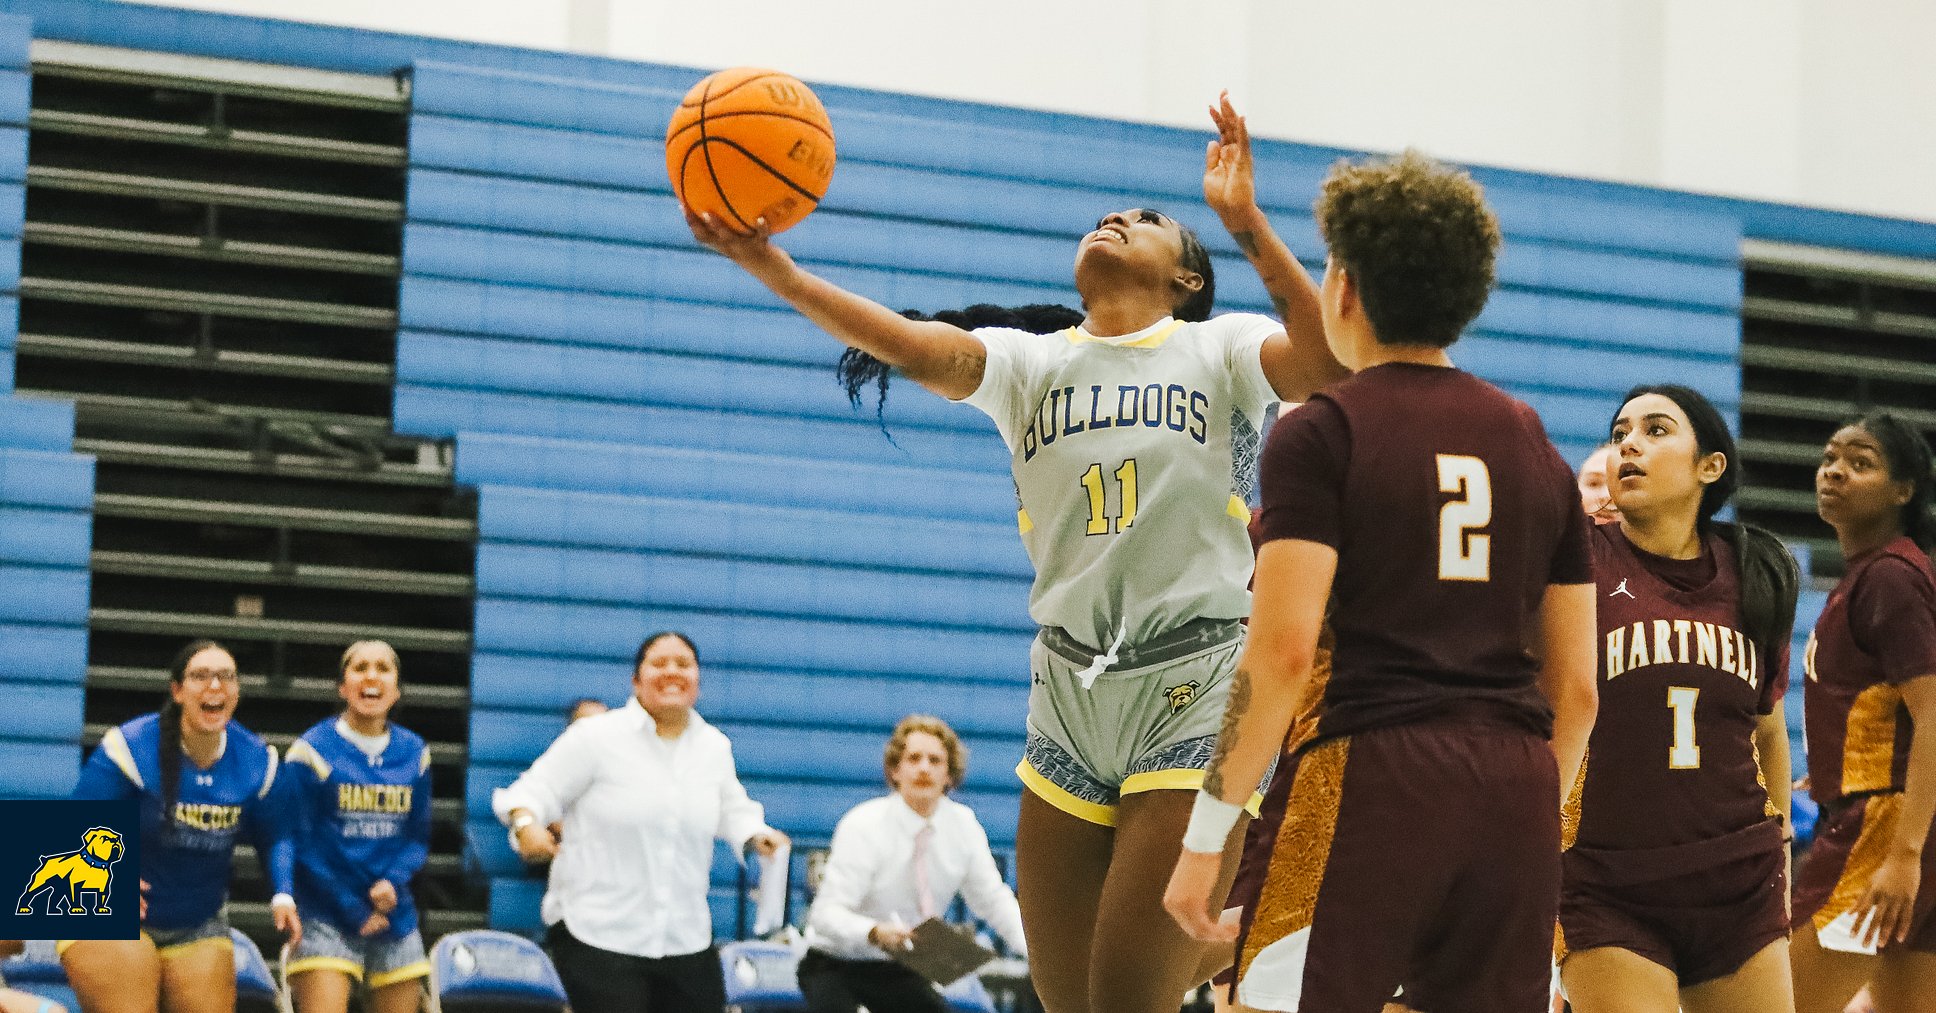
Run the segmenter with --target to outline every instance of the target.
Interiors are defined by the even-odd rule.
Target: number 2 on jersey
[[[1489,581],[1490,536],[1479,532],[1492,520],[1492,499],[1488,467],[1482,459],[1464,455],[1438,454],[1436,460],[1440,492],[1456,494],[1457,498],[1448,501],[1441,509],[1438,574],[1440,580]]]
[[[1106,512],[1106,491],[1103,468],[1099,462],[1091,465],[1081,478],[1081,483],[1087,492],[1090,514],[1085,533],[1089,535],[1100,535],[1112,533],[1111,519]],[[1137,510],[1137,479],[1136,462],[1133,458],[1124,460],[1114,473],[1120,487],[1120,512],[1113,530],[1120,532],[1132,526]]]

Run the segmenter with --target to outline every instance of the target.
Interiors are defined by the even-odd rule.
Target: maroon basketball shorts
[[[1813,925],[1819,943],[1828,950],[1857,951],[1858,908],[1872,877],[1886,855],[1898,826],[1903,795],[1898,791],[1849,800],[1826,809],[1817,827],[1814,842],[1798,864],[1792,926]],[[1911,933],[1906,943],[1884,945],[1883,952],[1897,945],[1916,952],[1936,953],[1936,847],[1924,847],[1920,886],[1913,911]]]
[[[1433,719],[1331,739],[1306,749],[1280,777],[1292,782],[1269,862],[1239,948],[1238,999],[1254,1009],[1378,1013],[1402,985],[1408,1006],[1438,1013],[1542,1013],[1547,1007],[1560,871],[1557,769],[1548,742],[1523,728],[1476,715]]]
[[[1293,781],[1289,774],[1292,761],[1284,760],[1280,762],[1280,773],[1274,777],[1263,795],[1258,816],[1246,826],[1238,869],[1226,903],[1226,910],[1234,909],[1240,912],[1240,925],[1248,932],[1257,900],[1268,873],[1274,844],[1283,824]],[[1213,985],[1226,990],[1235,980],[1235,951],[1232,964],[1213,977]]]
[[[1709,849],[1710,856],[1721,852],[1722,859],[1703,861],[1697,846],[1649,850],[1663,861],[1635,863],[1624,868],[1612,857],[1623,853],[1576,850],[1567,854],[1560,910],[1561,933],[1555,957],[1563,964],[1568,954],[1606,947],[1624,949],[1674,972],[1683,988],[1729,975],[1770,944],[1787,936],[1785,850],[1778,827],[1768,824],[1737,835],[1755,846],[1744,855],[1741,847]],[[1685,856],[1680,862],[1666,860],[1670,851]]]

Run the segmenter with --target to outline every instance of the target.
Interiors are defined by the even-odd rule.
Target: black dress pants
[[[872,1013],[946,1013],[946,1005],[931,983],[911,969],[891,960],[848,960],[810,949],[798,965],[798,981],[810,1013],[856,1013],[857,1006],[864,1006]]]
[[[651,958],[619,953],[594,947],[572,936],[561,921],[550,928],[546,940],[574,1013],[722,1013],[725,1006],[724,977],[717,949],[711,946],[697,953]]]

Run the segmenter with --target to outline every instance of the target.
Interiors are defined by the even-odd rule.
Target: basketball
[[[688,92],[667,127],[666,158],[671,187],[683,206],[694,213],[711,213],[736,230],[751,231],[755,222],[763,217],[772,232],[779,233],[799,223],[815,208],[829,186],[835,163],[835,142],[828,117],[818,97],[802,82],[784,73],[760,68],[732,68],[709,75]]]

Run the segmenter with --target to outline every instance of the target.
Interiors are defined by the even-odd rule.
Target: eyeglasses
[[[239,673],[232,669],[221,670],[203,669],[197,669],[185,673],[183,682],[198,686],[206,686],[220,682],[226,682],[232,685],[239,685]]]

